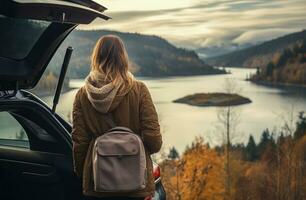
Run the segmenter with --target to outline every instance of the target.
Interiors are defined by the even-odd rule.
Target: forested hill
[[[304,42],[299,42],[294,45],[290,48],[286,48],[282,53],[275,53],[272,60],[265,66],[258,69],[256,74],[251,77],[251,80],[257,82],[268,82],[275,83],[290,84],[306,86],[306,40],[302,41]]]
[[[161,37],[134,33],[127,33],[103,30],[92,30],[88,31],[82,30],[76,30],[67,38],[62,47],[67,47],[68,45],[72,45],[74,49],[73,56],[70,63],[69,76],[72,78],[83,78],[88,74],[90,66],[90,57],[93,48],[97,40],[103,35],[111,34],[119,36],[125,43],[130,59],[132,62],[132,67],[135,74],[139,76],[151,76],[155,77],[164,76],[191,75],[199,75],[224,73],[223,71],[213,68],[202,61],[194,51],[178,48],[171,44]],[[59,50],[58,59],[53,60],[51,66],[53,69],[58,66],[60,66],[64,52],[63,48]]]
[[[241,50],[236,51],[231,53],[220,56],[209,58],[205,61],[211,65],[231,67],[259,67],[266,66],[271,60],[274,54],[282,52],[285,49],[292,46],[297,43],[302,41],[306,39],[306,30],[302,30],[304,31],[294,33],[265,42],[259,45],[257,45]]]

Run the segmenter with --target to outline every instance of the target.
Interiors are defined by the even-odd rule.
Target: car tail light
[[[159,177],[160,179],[161,174],[160,167],[156,164],[154,162],[153,167],[153,172],[154,178],[156,181]]]
[[[153,200],[152,196],[148,196],[147,198],[146,196],[144,200]]]

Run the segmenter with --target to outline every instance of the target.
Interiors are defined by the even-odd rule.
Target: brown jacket
[[[162,140],[158,121],[158,117],[149,92],[144,83],[135,80],[131,88],[127,93],[117,94],[111,102],[108,112],[112,112],[116,125],[128,127],[137,134],[143,134],[143,140],[147,157],[148,181],[147,187],[141,191],[123,194],[103,193],[98,193],[93,191],[92,162],[92,149],[95,138],[99,136],[109,129],[110,129],[109,125],[105,122],[105,115],[93,107],[87,95],[85,86],[79,89],[75,97],[75,100],[73,106],[73,123],[72,132],[73,148],[74,166],[77,176],[82,177],[83,183],[83,195],[100,197],[113,196],[143,197],[154,194],[155,187],[154,182],[152,164],[150,155],[159,151],[162,144]]]

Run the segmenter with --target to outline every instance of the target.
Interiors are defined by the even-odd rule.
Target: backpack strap
[[[105,115],[104,113],[106,123],[112,128],[118,127],[117,126],[117,125],[114,120],[112,113],[106,113]],[[144,137],[142,132],[141,131],[140,136],[142,141],[144,141]]]

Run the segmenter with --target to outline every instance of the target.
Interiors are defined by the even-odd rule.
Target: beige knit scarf
[[[117,84],[115,85],[112,83],[107,83],[105,80],[105,75],[101,73],[91,71],[85,80],[85,87],[87,95],[88,98],[93,107],[98,111],[102,113],[106,113],[108,112],[117,93],[122,84],[122,83]]]

